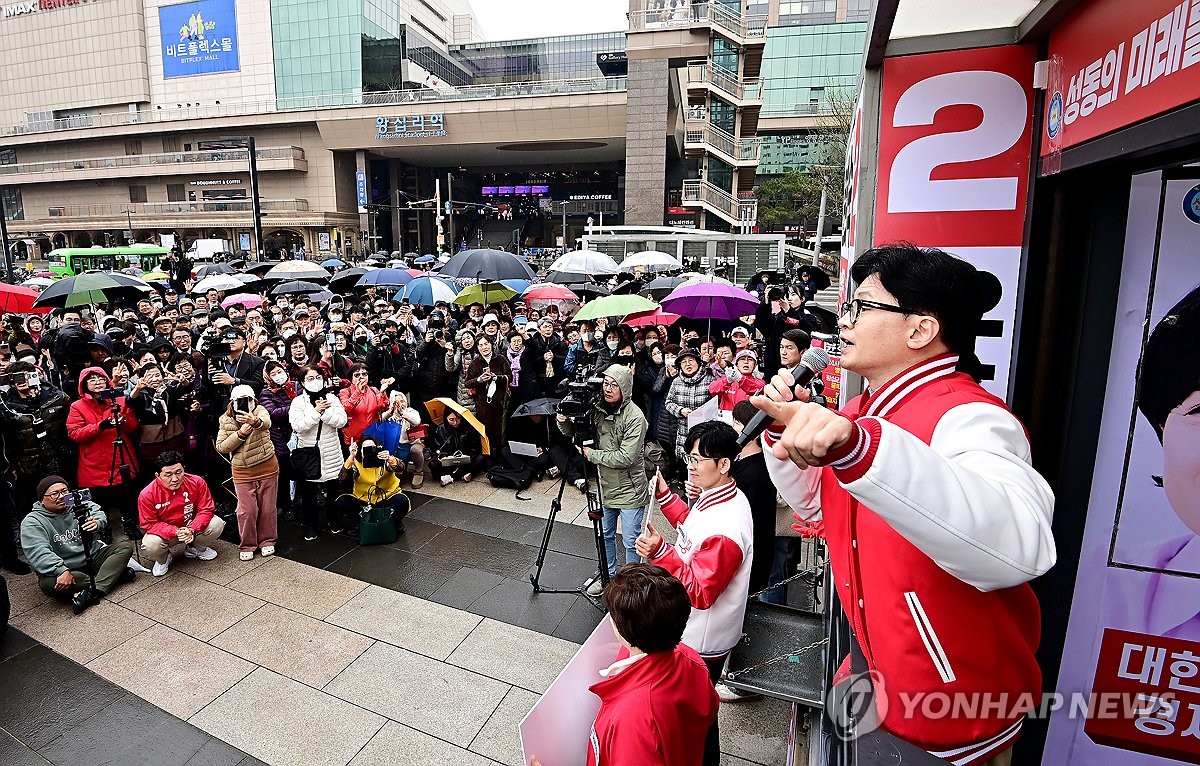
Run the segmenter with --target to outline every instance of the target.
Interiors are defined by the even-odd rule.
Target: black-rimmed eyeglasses
[[[905,315],[921,313],[905,307],[862,299],[854,299],[842,304],[840,308],[840,315],[847,318],[850,325],[853,326],[864,311],[874,309]]]

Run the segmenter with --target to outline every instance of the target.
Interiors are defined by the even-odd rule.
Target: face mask
[[[605,334],[601,331],[597,331],[593,333],[595,340],[599,341],[603,339],[604,335]]]
[[[656,354],[651,357],[653,363],[658,364],[663,364],[663,358],[659,355]]]
[[[632,365],[634,358],[632,355],[623,354],[625,355],[620,355],[616,358],[623,364],[627,364]]]
[[[619,345],[619,341],[610,341],[605,343],[610,351],[616,351]]]
[[[315,381],[305,381],[303,384],[304,389],[310,393],[318,393],[324,389],[324,380],[317,380]]]
[[[665,361],[666,365],[674,367],[676,363],[677,358],[674,356],[666,356]]]
[[[288,377],[287,372],[280,370],[272,374],[271,379],[276,385],[282,385],[286,384]]]
[[[342,322],[342,315],[339,313],[331,313],[329,316],[329,320],[332,322]]]

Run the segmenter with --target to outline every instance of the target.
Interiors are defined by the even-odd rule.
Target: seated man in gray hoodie
[[[87,516],[81,527],[66,502],[69,485],[61,476],[48,476],[39,483],[36,490],[38,499],[21,524],[21,543],[28,561],[38,578],[39,588],[50,597],[71,601],[76,615],[96,602],[118,584],[133,580],[135,573],[128,565],[134,551],[134,544],[128,540],[108,545],[99,540],[97,534],[107,523],[106,515],[98,504],[86,500]],[[95,592],[91,590],[84,544],[89,546],[95,578]]]

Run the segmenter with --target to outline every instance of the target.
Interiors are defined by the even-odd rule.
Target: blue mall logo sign
[[[236,0],[197,0],[199,1],[161,7],[159,13],[161,45],[165,78],[171,78],[240,70],[236,18]]]

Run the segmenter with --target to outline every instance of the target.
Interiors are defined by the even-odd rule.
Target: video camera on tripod
[[[595,423],[591,416],[596,405],[602,396],[603,376],[596,373],[595,365],[585,365],[578,368],[574,377],[566,379],[560,383],[557,391],[562,397],[556,407],[556,412],[573,421],[575,426],[575,439],[578,444],[588,444],[595,439]]]
[[[84,525],[89,519],[91,512],[87,504],[92,500],[91,489],[82,488],[66,492],[61,501],[79,526],[88,579],[88,587],[79,589],[72,598],[73,611],[77,616],[89,607],[99,603],[102,596],[96,588],[95,573],[96,568],[91,552],[93,533],[84,529]]]

